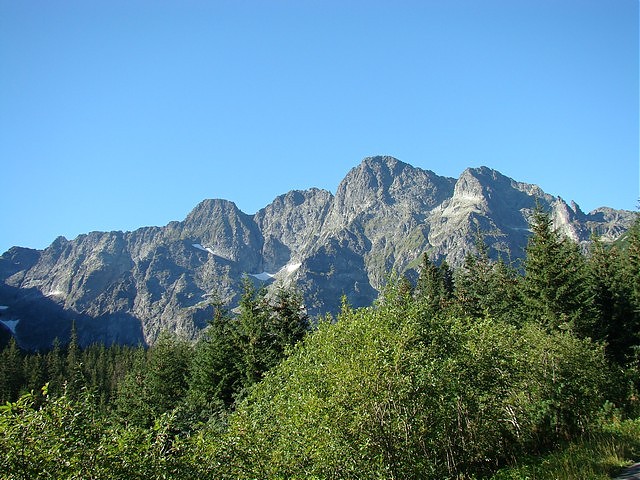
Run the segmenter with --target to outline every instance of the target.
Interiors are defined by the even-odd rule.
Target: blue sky
[[[538,184],[547,192],[577,202],[586,212],[601,205],[635,210],[639,197],[638,0],[375,0],[85,1],[0,0],[0,253],[15,245],[44,248],[60,234],[70,238],[94,230],[128,230],[180,220],[203,198],[232,199],[245,213],[253,213],[288,190],[321,187],[334,192],[340,180],[367,155],[387,154],[442,175],[457,177],[467,167],[486,165],[520,181]]]

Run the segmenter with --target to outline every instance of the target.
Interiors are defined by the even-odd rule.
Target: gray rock
[[[603,207],[586,214],[576,205],[544,193],[539,187],[514,180],[486,167],[467,169],[456,179],[439,176],[430,171],[416,168],[391,157],[371,157],[352,169],[338,186],[335,196],[323,189],[295,190],[280,196],[253,216],[241,212],[234,203],[224,200],[204,200],[182,222],[172,222],[163,227],[146,227],[130,232],[93,232],[70,241],[61,236],[43,251],[14,247],[0,257],[0,305],[4,306],[3,318],[20,321],[14,326],[19,344],[30,349],[47,348],[56,336],[64,342],[74,321],[81,343],[152,343],[165,328],[189,338],[196,338],[212,315],[212,300],[225,302],[232,307],[238,302],[243,275],[248,274],[273,286],[294,284],[303,292],[307,310],[312,316],[339,310],[342,295],[354,306],[366,305],[373,301],[391,270],[401,273],[416,267],[423,252],[428,252],[435,261],[447,260],[453,266],[459,265],[468,253],[474,251],[478,232],[482,232],[492,255],[516,260],[522,257],[529,233],[527,220],[537,204],[551,211],[555,227],[574,240],[586,244],[593,230],[611,242],[625,232],[633,218],[633,213]]]

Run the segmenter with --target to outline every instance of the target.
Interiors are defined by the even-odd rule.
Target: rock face
[[[451,265],[459,265],[467,253],[474,251],[477,233],[482,231],[492,254],[515,260],[523,256],[529,231],[527,220],[537,203],[552,212],[555,227],[577,242],[587,242],[593,231],[612,241],[622,234],[633,220],[633,212],[601,208],[585,215],[576,204],[545,194],[538,186],[517,182],[487,167],[466,169],[457,180],[411,166],[391,157],[372,157],[351,170],[338,187],[335,195],[320,189],[287,192],[252,216],[242,213],[234,203],[224,200],[204,200],[183,221],[129,232],[93,232],[70,241],[60,237],[43,251],[14,247],[0,257],[0,328],[10,329],[22,346],[34,349],[48,348],[55,337],[65,341],[74,321],[81,343],[152,343],[164,328],[194,339],[212,316],[212,299],[234,305],[238,300],[242,278],[246,273],[271,284],[295,284],[304,294],[306,308],[313,315],[336,311],[344,294],[353,306],[367,305],[374,299],[391,269],[401,273],[416,266],[422,253],[427,251],[435,261],[447,260]]]

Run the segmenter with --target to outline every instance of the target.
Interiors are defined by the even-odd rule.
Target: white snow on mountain
[[[208,252],[212,254],[214,254],[213,250],[211,248],[205,247],[202,245],[198,243],[196,243],[192,244],[192,246],[200,250]]]
[[[263,273],[255,274],[249,274],[249,275],[262,281],[266,281],[274,277],[275,276],[266,272],[261,272]]]
[[[279,271],[274,274],[271,274],[265,271],[261,273],[255,274],[248,274],[262,281],[267,281],[275,277],[281,278],[291,274],[300,268],[301,263],[291,263],[293,264],[288,264],[282,267]]]
[[[284,267],[286,270],[286,272],[290,274],[294,272],[300,268],[301,264],[302,263],[292,263],[294,264],[289,264]]]

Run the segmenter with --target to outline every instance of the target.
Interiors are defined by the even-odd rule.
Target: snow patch
[[[20,320],[0,320],[0,324],[1,323],[7,327],[12,333],[14,336],[16,333],[16,327]]]
[[[266,281],[274,277],[274,275],[270,274],[267,272],[261,272],[263,273],[255,274],[249,274],[249,275],[262,281]]]
[[[296,263],[292,264],[289,264],[284,267],[286,270],[286,272],[290,274],[294,272],[300,268],[301,264],[302,263]]]
[[[257,274],[248,274],[262,281],[266,281],[275,277],[282,277],[282,275],[289,275],[293,273],[299,269],[302,264],[300,263],[291,263],[293,264],[288,264],[282,267],[279,271],[274,274],[268,273],[267,271]]]
[[[274,274],[269,273],[265,271],[261,273],[255,274],[249,274],[249,275],[262,281],[266,281],[276,277],[281,278],[284,276],[289,275],[293,273],[299,269],[302,264],[300,263],[292,263],[284,266]]]
[[[54,296],[64,296],[65,294],[63,291],[59,290],[54,290],[46,294],[47,297]]]
[[[207,247],[204,246],[198,243],[193,243],[192,246],[200,250],[208,252],[212,254],[214,254],[214,252],[211,248]]]
[[[10,307],[6,306],[1,306],[0,304],[0,311],[6,310]]]

